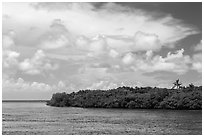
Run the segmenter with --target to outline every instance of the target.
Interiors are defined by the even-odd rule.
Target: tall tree
[[[175,89],[180,89],[182,84],[183,83],[179,83],[179,79],[177,80],[173,83],[174,85],[172,88],[172,89],[177,88]]]

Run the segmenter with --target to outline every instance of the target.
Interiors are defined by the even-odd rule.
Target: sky
[[[81,89],[109,89],[121,86],[143,87],[144,86],[171,88],[174,81],[179,78],[185,87],[190,83],[197,85],[202,85],[202,3],[197,2],[167,3],[143,3],[139,2],[131,3],[126,3],[2,3],[2,55],[2,98],[6,100],[11,99],[50,99],[53,93],[60,92],[76,92]]]

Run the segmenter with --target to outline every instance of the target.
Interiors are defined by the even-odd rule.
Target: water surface
[[[202,110],[153,110],[141,109],[137,110],[123,109],[108,109],[88,108],[84,108],[66,107],[62,108],[46,106],[44,102],[2,102],[2,113],[2,130],[3,134],[39,134],[37,135],[50,134],[56,135],[63,134],[68,134],[66,135],[76,134],[80,135],[81,134],[85,135],[90,134],[112,134],[116,135],[121,134],[125,135],[132,134],[138,135],[141,134],[177,134],[181,135],[188,134],[202,134]]]

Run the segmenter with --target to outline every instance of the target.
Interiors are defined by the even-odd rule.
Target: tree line
[[[59,107],[73,107],[96,108],[119,108],[142,109],[197,109],[202,109],[202,86],[195,86],[191,83],[188,87],[184,87],[180,89],[172,89],[152,87],[129,87],[125,86],[114,89],[104,90],[82,90],[68,94],[64,92],[62,93],[57,93],[53,94],[51,100],[47,102],[47,105]]]

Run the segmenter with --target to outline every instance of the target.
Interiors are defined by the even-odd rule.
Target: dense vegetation
[[[47,102],[47,105],[59,107],[79,107],[110,108],[129,108],[134,109],[138,108],[151,109],[202,109],[202,86],[198,87],[191,85],[188,87],[184,87],[180,89],[173,89],[145,87],[137,88],[139,87],[127,87],[123,86],[116,89],[104,90],[81,90],[75,93],[75,92],[68,94],[64,93],[57,93],[53,94],[51,100]]]

